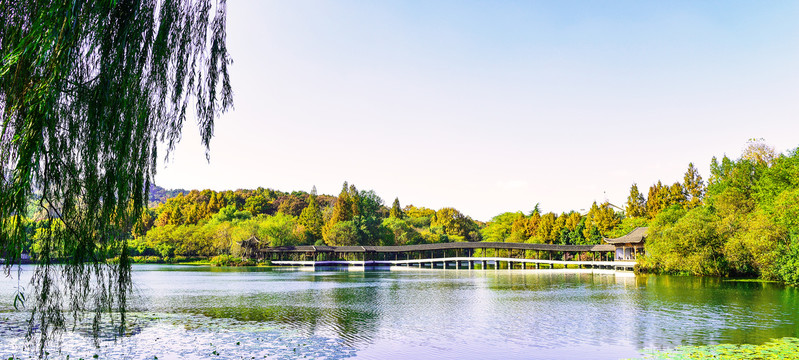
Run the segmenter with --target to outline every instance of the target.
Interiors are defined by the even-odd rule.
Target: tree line
[[[132,228],[128,246],[131,256],[171,261],[193,258],[241,254],[240,242],[254,236],[261,240],[261,246],[320,245],[399,245],[467,241],[514,242],[578,245],[601,244],[604,238],[619,237],[640,226],[650,226],[645,255],[639,259],[639,271],[726,276],[754,276],[793,283],[798,283],[799,253],[796,236],[799,231],[799,150],[780,155],[760,141],[750,141],[740,158],[734,160],[726,156],[712,159],[707,184],[693,163],[689,164],[681,182],[669,184],[657,181],[643,193],[636,183],[631,185],[627,201],[620,207],[606,202],[593,202],[587,212],[543,212],[537,204],[529,213],[508,212],[497,215],[487,222],[476,221],[451,206],[437,210],[409,205],[402,207],[396,198],[389,207],[373,190],[360,190],[353,184],[344,183],[338,196],[317,194],[316,190],[287,192],[270,189],[223,191],[173,191],[174,196],[163,198],[169,191],[157,188],[157,196]],[[27,226],[32,242],[27,250],[35,255],[40,249],[37,239],[46,237],[48,233],[64,229],[45,215],[30,213]]]

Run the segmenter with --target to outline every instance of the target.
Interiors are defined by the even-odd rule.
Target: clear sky
[[[318,189],[320,193],[337,195],[344,181],[375,191],[388,205],[398,196],[402,205],[412,204],[437,209],[449,205],[483,222],[504,211],[529,211],[539,202],[543,211],[579,210],[606,199],[622,207],[632,182],[644,190],[659,179],[669,183],[680,181],[690,161],[695,163],[706,180],[711,156],[739,157],[748,138],[763,138],[781,153],[799,145],[799,1],[341,1],[274,1],[228,1],[228,46],[235,63],[231,67],[235,108],[217,121],[208,164],[195,127],[188,121],[181,143],[155,178],[160,187],[219,190],[264,187],[286,191]]]

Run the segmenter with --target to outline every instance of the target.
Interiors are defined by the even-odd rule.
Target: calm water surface
[[[799,291],[776,284],[726,281],[722,279],[556,271],[458,270],[342,271],[295,271],[247,268],[223,268],[143,265],[133,267],[136,292],[131,315],[134,324],[126,337],[114,339],[108,331],[96,347],[84,326],[64,335],[60,356],[132,359],[252,359],[348,359],[533,359],[566,358],[614,359],[640,356],[641,349],[720,343],[761,343],[773,338],[799,335]],[[16,279],[4,278],[0,280],[0,358],[24,355],[22,335],[25,314],[12,310]]]

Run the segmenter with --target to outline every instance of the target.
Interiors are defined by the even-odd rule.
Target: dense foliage
[[[217,260],[255,257],[255,253],[242,243],[253,238],[260,241],[256,246],[327,245],[397,245],[465,241],[516,242],[581,245],[602,243],[602,239],[622,236],[641,226],[650,226],[645,255],[639,259],[639,269],[645,271],[724,276],[756,276],[796,283],[799,254],[795,244],[799,213],[799,192],[796,185],[799,172],[799,157],[795,151],[785,156],[765,156],[769,162],[749,160],[746,154],[736,162],[724,156],[720,162],[714,158],[707,187],[693,164],[689,164],[682,181],[665,186],[661,181],[649,186],[646,197],[634,183],[623,209],[609,203],[593,203],[587,212],[542,213],[537,204],[530,213],[508,212],[496,216],[486,223],[475,221],[454,208],[447,207],[436,210],[410,205],[402,207],[396,198],[389,207],[372,191],[358,190],[354,185],[345,183],[337,197],[298,190],[291,193],[268,189],[225,191],[175,191],[173,196],[147,209],[133,228],[128,247],[134,261],[178,262],[202,258],[214,258],[218,264],[243,263]],[[28,226],[33,239],[39,239],[38,221],[31,221]],[[37,240],[29,249],[35,256],[42,245]],[[157,193],[170,193],[157,187]]]
[[[68,1],[0,0],[0,202],[0,255],[10,264],[18,263],[30,242],[30,226],[24,217],[34,192],[43,217],[35,226],[38,266],[34,274],[27,308],[32,311],[29,336],[40,335],[42,347],[53,333],[65,328],[69,320],[61,310],[70,309],[74,320],[86,312],[95,314],[95,331],[100,316],[114,308],[124,320],[126,297],[132,286],[126,248],[131,226],[147,205],[147,188],[153,177],[159,145],[171,150],[180,137],[189,106],[193,101],[202,141],[207,147],[213,132],[213,124],[218,115],[233,105],[227,67],[230,62],[225,43],[225,0],[131,1]],[[108,255],[118,255],[118,263],[107,264]],[[50,266],[56,259],[64,264]]]
[[[385,206],[382,199],[372,191],[360,191],[353,185],[345,183],[338,197],[317,194],[315,188],[309,193],[300,191],[289,193],[268,189],[226,191],[196,190],[179,194],[144,212],[140,220],[133,228],[133,238],[129,242],[129,248],[134,261],[145,259],[169,261],[224,255],[243,256],[242,241],[254,237],[261,241],[261,246],[322,245],[396,245],[456,241],[479,241],[481,224],[452,208],[443,208],[437,211],[413,206],[400,207],[399,199],[395,199],[390,209]]]
[[[647,242],[647,256],[639,261],[644,270],[710,275],[756,276],[770,280],[781,280],[795,285],[799,282],[799,148],[785,155],[778,155],[758,142],[752,142],[739,160],[733,160],[725,156],[720,160],[713,158],[711,165],[711,175],[703,203],[686,207],[670,207],[653,218]]]

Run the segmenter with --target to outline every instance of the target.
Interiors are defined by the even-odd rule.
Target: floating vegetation
[[[645,355],[641,359],[666,359],[670,360],[699,359],[741,360],[748,359],[774,360],[789,359],[799,359],[799,338],[787,338],[775,339],[761,345],[739,344],[726,344],[699,346],[682,346],[672,350],[661,351],[659,350],[650,350],[644,351]]]

